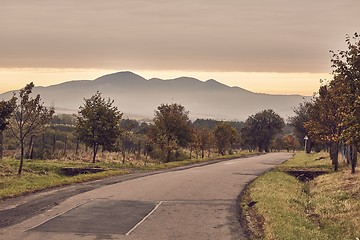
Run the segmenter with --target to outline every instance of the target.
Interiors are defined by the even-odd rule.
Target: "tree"
[[[227,122],[223,122],[219,124],[218,124],[214,131],[214,136],[216,144],[218,151],[219,154],[224,155],[227,150],[231,150],[234,144],[236,144],[240,139],[238,133],[235,128],[230,125],[231,124]]]
[[[118,111],[117,107],[113,106],[114,101],[109,99],[107,100],[101,97],[101,93],[98,92],[90,98],[85,100],[85,104],[78,109],[80,109],[79,114],[77,118],[76,132],[78,137],[85,145],[93,148],[93,163],[97,162],[96,161],[96,157],[98,150],[99,146],[101,146],[105,149],[110,150],[113,148],[120,133],[120,121],[123,114]]]
[[[159,146],[162,152],[166,154],[166,162],[169,162],[171,158],[171,154],[173,150],[177,149],[178,146],[185,147],[191,140],[191,123],[188,116],[188,111],[185,110],[184,106],[175,103],[173,104],[163,104],[159,106],[155,112],[155,116],[153,120],[154,123],[151,127],[149,135],[153,143]]]
[[[9,119],[15,108],[16,103],[16,99],[14,96],[8,101],[4,101],[4,100],[0,102],[0,159],[4,158],[3,157],[3,140],[4,136],[3,135],[3,131],[5,130],[9,123]]]
[[[209,129],[205,128],[200,128],[198,129],[199,139],[199,144],[201,152],[201,157],[204,158],[205,156],[205,151],[210,149],[213,144],[214,138],[213,134],[212,133]]]
[[[347,50],[335,52],[334,51],[330,51],[333,55],[331,60],[333,71],[333,79],[330,83],[330,86],[338,92],[339,92],[337,100],[340,102],[338,111],[339,111],[341,134],[341,139],[346,143],[347,147],[352,154],[349,154],[349,159],[351,163],[352,173],[355,173],[355,169],[357,164],[357,149],[360,143],[360,64],[360,37],[356,32],[352,38],[347,35],[345,41],[347,45]]]
[[[195,151],[196,157],[197,158],[198,158],[198,154],[200,149],[200,140],[201,142],[199,130],[196,128],[191,128],[191,137],[189,145],[190,151],[190,158],[191,160],[193,151]]]
[[[304,102],[306,103],[301,103],[298,107],[294,109],[294,113],[297,115],[288,118],[288,123],[295,128],[295,132],[297,139],[298,137],[299,142],[303,142],[305,137],[309,135],[308,131],[305,127],[305,123],[309,121],[310,119],[310,113],[309,111],[313,104],[313,102]],[[308,139],[308,142],[306,146],[306,153],[311,153],[311,150],[314,144],[314,140],[313,142],[312,139]]]
[[[341,119],[338,110],[340,106],[339,103],[338,98],[341,97],[335,89],[328,85],[320,86],[319,92],[319,96],[315,99],[314,104],[310,107],[309,112],[310,119],[305,123],[305,127],[308,131],[310,137],[316,141],[321,143],[325,143],[329,145],[330,149],[330,157],[334,166],[334,170],[337,171],[338,169],[338,147],[340,139],[341,133],[340,123]]]
[[[291,149],[294,152],[296,148],[299,148],[300,146],[300,144],[297,138],[294,138],[296,137],[290,134],[288,134],[283,136],[282,135],[282,139],[284,146],[284,148],[289,152]]]
[[[258,146],[260,152],[264,151],[269,153],[270,144],[273,139],[277,134],[281,132],[281,131],[285,125],[284,120],[277,114],[273,110],[269,109],[268,110],[264,110],[256,114],[249,117],[245,122],[245,127],[241,130],[242,136],[244,139],[244,143],[250,146],[254,145]]]
[[[9,128],[13,136],[17,139],[20,144],[21,151],[20,160],[20,164],[18,172],[19,176],[21,174],[23,165],[25,141],[26,137],[36,134],[43,129],[43,128],[51,119],[54,113],[55,112],[53,108],[48,109],[44,105],[39,94],[34,98],[30,96],[35,85],[31,82],[31,83],[26,85],[24,88],[19,91],[19,97],[17,100],[12,117],[9,123]]]

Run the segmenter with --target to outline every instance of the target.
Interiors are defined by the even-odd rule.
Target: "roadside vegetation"
[[[308,154],[302,153],[298,153],[291,159],[255,180],[248,187],[242,198],[241,206],[246,223],[252,239],[332,239],[336,240],[351,239],[355,239],[360,237],[360,223],[358,219],[360,212],[360,173],[351,174],[347,165],[343,162],[340,163],[341,170],[337,172],[333,172],[330,159],[326,152]],[[329,173],[317,177],[313,180],[303,182],[287,172],[295,170],[306,170],[310,172],[319,171],[325,171]]]
[[[113,176],[143,171],[168,169],[178,167],[199,163],[210,162],[216,160],[237,158],[258,154],[255,152],[242,151],[231,155],[217,156],[194,159],[189,159],[165,163],[153,161],[130,161],[124,164],[120,161],[110,161],[106,160],[93,164],[89,162],[80,161],[58,160],[32,160],[24,162],[24,170],[20,178],[17,174],[18,160],[11,158],[5,158],[0,161],[0,199],[9,198],[49,188],[105,178]],[[80,174],[68,174],[65,170],[70,168],[82,170],[83,172],[100,169],[101,171],[92,173]]]

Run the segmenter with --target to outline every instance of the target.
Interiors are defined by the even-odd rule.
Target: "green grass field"
[[[248,226],[253,233],[253,239],[332,239],[339,240],[360,238],[360,174],[351,175],[350,170],[343,166],[341,172],[335,173],[331,171],[331,163],[326,153],[307,154],[301,153],[297,153],[293,158],[269,172],[258,178],[250,184],[242,200],[242,208],[249,222]],[[328,170],[329,174],[322,175],[309,182],[301,182],[286,173],[288,169]],[[253,201],[257,203],[251,207],[247,206],[249,201]]]

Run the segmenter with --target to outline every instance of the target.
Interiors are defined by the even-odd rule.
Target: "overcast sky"
[[[76,79],[83,77],[96,77],[108,71],[130,70],[142,74],[146,77],[171,77],[180,74],[203,78],[224,78],[218,80],[233,85],[237,85],[261,91],[261,84],[276,86],[280,92],[291,92],[291,87],[300,85],[301,79],[309,85],[309,92],[315,91],[320,77],[328,78],[330,70],[330,50],[345,49],[345,34],[352,34],[360,29],[360,0],[255,0],[251,1],[239,0],[183,0],[179,1],[159,0],[57,0],[0,0],[0,74],[1,90],[6,90],[18,84],[38,79],[40,85],[47,85],[57,81]],[[291,86],[289,90],[280,91],[287,84]]]

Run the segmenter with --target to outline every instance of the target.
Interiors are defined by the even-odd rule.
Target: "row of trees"
[[[331,51],[332,55],[333,80],[326,82],[324,81],[313,101],[301,105],[295,110],[296,116],[289,120],[297,130],[299,137],[309,136],[310,141],[306,152],[310,152],[314,144],[323,145],[329,148],[331,161],[336,172],[338,169],[338,156],[340,151],[344,154],[354,173],[357,163],[357,152],[360,142],[360,41],[359,36],[356,32],[353,37],[346,36],[347,50],[335,52]]]
[[[181,151],[185,151],[192,156],[204,158],[207,153],[210,157],[211,149],[216,149],[217,153],[223,155],[232,154],[234,150],[243,148],[268,152],[272,149],[295,149],[298,145],[292,135],[279,135],[285,125],[284,120],[272,110],[265,110],[249,117],[245,122],[226,122],[211,120],[198,120],[192,123],[189,118],[189,113],[181,104],[162,104],[156,110],[152,124],[140,123],[134,120],[122,119],[122,113],[113,104],[112,100],[103,98],[99,91],[85,102],[80,108],[77,116],[65,115],[61,117],[54,114],[54,109],[44,107],[39,94],[32,98],[31,94],[34,86],[32,82],[20,90],[18,96],[14,95],[12,99],[0,102],[0,132],[2,137],[5,128],[15,142],[12,144],[20,147],[20,156],[19,175],[21,174],[24,158],[32,158],[34,146],[38,146],[39,150],[36,156],[40,158],[45,158],[54,154],[59,140],[63,142],[63,151],[65,155],[68,148],[73,146],[77,155],[81,144],[92,149],[92,160],[95,164],[98,151],[121,152],[125,162],[125,155],[130,152],[153,156],[151,157],[167,162],[181,158]],[[3,145],[1,140],[1,150]]]

